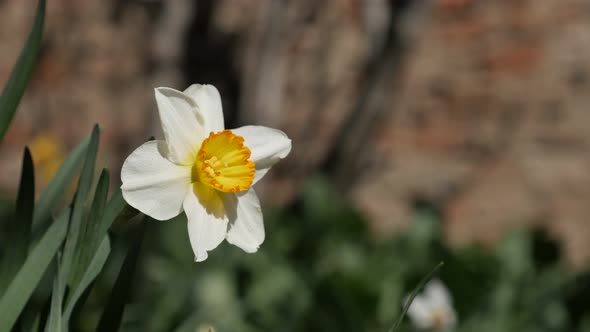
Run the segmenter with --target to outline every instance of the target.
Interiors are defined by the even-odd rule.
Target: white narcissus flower
[[[434,279],[427,284],[423,292],[415,297],[408,310],[408,315],[415,326],[421,329],[429,329],[448,330],[454,327],[457,322],[457,316],[452,304],[452,299],[448,290],[440,280]],[[405,303],[410,299],[406,298]]]
[[[291,149],[291,141],[282,131],[260,126],[247,126],[230,130],[225,130],[220,94],[214,86],[194,84],[182,92],[169,88],[155,88],[155,96],[165,140],[148,141],[131,153],[122,166],[121,175],[123,196],[127,203],[148,216],[160,220],[167,220],[185,212],[188,220],[188,233],[196,261],[204,261],[208,256],[208,252],[217,247],[224,239],[249,253],[256,252],[264,240],[265,234],[260,204],[257,196],[252,186],[263,177],[273,164],[288,155]]]

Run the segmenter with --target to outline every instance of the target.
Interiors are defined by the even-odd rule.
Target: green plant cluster
[[[111,242],[107,233],[112,223],[119,217],[131,216],[119,190],[107,201],[109,189],[109,172],[103,168],[97,181],[95,167],[99,138],[98,126],[77,146],[64,161],[56,175],[35,202],[34,164],[28,148],[24,148],[20,184],[15,204],[2,203],[0,242],[0,331],[40,331],[57,332],[68,331],[83,307],[91,286],[106,262],[111,250]],[[5,87],[0,98],[0,141],[4,137],[32,74],[41,44],[46,3],[40,0],[33,28]],[[130,249],[120,274],[112,286],[113,294],[105,305],[100,319],[96,325],[96,331],[116,331],[120,323],[126,299],[120,292],[113,292],[121,288],[129,288],[139,246],[139,237]],[[62,200],[67,199],[66,190],[77,177],[77,187],[74,197],[63,207]]]
[[[459,320],[456,331],[492,332],[565,331],[590,331],[590,274],[571,271],[562,265],[558,245],[539,232],[517,231],[509,234],[493,248],[472,247],[452,249],[445,246],[441,238],[440,218],[433,208],[417,207],[411,227],[403,233],[388,240],[376,241],[369,231],[366,220],[352,208],[321,177],[307,180],[301,201],[287,209],[279,211],[265,211],[267,238],[257,254],[246,254],[226,244],[212,252],[206,262],[191,264],[192,254],[186,232],[186,223],[179,220],[153,224],[148,227],[145,249],[135,286],[135,296],[123,326],[123,331],[194,331],[200,326],[213,326],[220,331],[387,331],[402,312],[402,301],[439,262],[445,262],[436,274],[450,289]],[[397,331],[415,331],[407,317]]]

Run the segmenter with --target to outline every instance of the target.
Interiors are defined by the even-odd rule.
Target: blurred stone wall
[[[127,153],[158,130],[152,90],[153,86],[170,86],[181,89],[193,82],[214,83],[221,90],[228,127],[257,123],[284,129],[294,141],[292,156],[278,167],[260,189],[270,201],[284,205],[295,198],[302,179],[315,172],[325,173],[371,218],[375,232],[383,235],[409,224],[414,201],[426,201],[438,206],[443,213],[447,240],[458,245],[470,242],[492,243],[507,229],[540,224],[561,240],[571,262],[579,264],[590,259],[590,247],[585,240],[590,234],[590,172],[590,113],[585,109],[589,106],[590,3],[582,0],[421,0],[333,0],[329,1],[243,0],[198,1],[186,0],[82,1],[50,0],[43,52],[35,76],[6,139],[1,147],[0,182],[4,188],[15,188],[22,146],[41,137],[52,137],[66,152],[98,122],[104,128],[100,162],[114,171],[113,184],[118,185],[118,170]],[[0,78],[4,83],[30,27],[35,1],[0,0]]]
[[[494,1],[438,0],[422,11],[424,19],[414,34],[406,54],[400,79],[401,89],[384,104],[391,105],[390,119],[381,123],[379,131],[387,146],[387,164],[364,181],[356,193],[357,200],[378,220],[388,221],[380,225],[387,228],[406,221],[410,212],[407,200],[417,198],[437,202],[443,210],[447,239],[456,244],[474,241],[489,243],[499,238],[506,229],[533,224],[546,226],[553,235],[563,240],[563,247],[573,263],[587,262],[590,254],[587,238],[590,233],[590,111],[590,65],[590,2],[577,0],[555,1],[498,0]]]

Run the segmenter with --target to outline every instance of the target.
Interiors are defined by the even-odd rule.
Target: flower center
[[[226,130],[216,133],[211,132],[208,138],[204,140],[198,153],[192,171],[193,182],[198,181],[213,188],[223,192],[238,192],[246,190],[251,186],[254,178],[255,168],[254,162],[250,160],[251,151],[245,146],[243,137],[235,135],[229,130]]]
[[[449,315],[448,310],[444,309],[446,308],[436,307],[438,308],[435,308],[431,315],[432,325],[434,327],[439,329],[442,328],[446,327],[449,321]]]

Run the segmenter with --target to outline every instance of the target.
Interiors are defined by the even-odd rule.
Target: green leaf
[[[403,320],[415,298],[418,294],[423,288],[426,284],[445,263],[441,262],[435,266],[420,282],[414,289],[411,293],[408,299],[406,300],[401,313],[399,317],[392,327],[387,331],[392,332],[396,331]]]
[[[122,193],[119,188],[112,196],[107,205],[101,222],[101,226],[98,232],[106,233],[113,223],[118,220],[129,220],[135,216],[140,212],[128,205],[123,198]]]
[[[34,187],[34,168],[33,163],[29,149],[25,148],[24,152],[19,190],[17,198],[15,216],[9,222],[7,226],[6,233],[7,237],[12,242],[5,248],[0,267],[0,296],[4,291],[25,260],[29,247],[30,242],[35,190]]]
[[[92,136],[88,134],[68,156],[63,162],[57,173],[48,185],[37,202],[35,208],[33,219],[33,231],[36,236],[32,238],[37,239],[44,232],[51,218],[51,212],[55,205],[59,202],[67,188],[77,174],[77,169],[83,158],[86,154],[89,143]]]
[[[23,162],[19,190],[17,198],[16,209],[15,232],[11,238],[16,241],[23,242],[20,245],[23,250],[19,255],[22,261],[25,259],[30,239],[33,214],[35,191],[34,164],[29,150],[26,146],[23,156]],[[15,247],[16,243],[10,246]]]
[[[96,330],[98,332],[109,332],[118,331],[121,323],[126,303],[132,288],[135,270],[140,251],[141,243],[145,229],[146,220],[144,220],[139,229],[134,235],[131,245],[107,302],[105,306]]]
[[[34,332],[39,331],[40,321],[40,314],[38,314],[31,318],[29,322],[23,322],[23,326],[22,331],[30,332]]]
[[[8,128],[27,85],[31,78],[34,66],[37,60],[41,44],[46,4],[46,0],[40,0],[38,4],[37,11],[33,27],[14,67],[12,71],[9,79],[0,97],[0,140],[1,142]]]
[[[24,307],[62,243],[66,235],[68,227],[69,213],[69,209],[53,222],[48,230],[34,248],[0,300],[0,331],[10,331]]]
[[[68,233],[64,246],[63,253],[57,272],[56,278],[63,282],[67,285],[71,286],[71,270],[74,263],[74,253],[77,246],[80,233],[80,227],[85,209],[86,201],[94,175],[94,165],[96,161],[96,154],[98,150],[99,131],[98,126],[95,126],[90,137],[90,142],[86,151],[86,157],[78,185],[78,189],[74,198]],[[61,307],[63,304],[64,291],[66,287],[54,289],[52,296],[52,302],[57,301]]]
[[[75,289],[69,299],[64,312],[63,320],[67,325],[77,302],[91,283],[98,275],[106,262],[111,250],[110,243],[108,236],[105,236],[94,256],[90,262],[79,284]]]
[[[63,280],[58,273],[54,280],[49,317],[45,327],[45,332],[61,332],[63,324],[62,319],[62,298],[61,294],[63,294],[65,286],[64,280]],[[58,252],[57,261],[57,266],[59,267],[61,263],[61,258]]]
[[[73,262],[71,277],[71,285],[72,289],[76,289],[85,272],[94,256],[96,251],[103,240],[105,236],[106,232],[99,232],[101,222],[107,197],[109,185],[109,175],[107,170],[103,169],[99,179],[93,202],[86,222],[81,223],[78,241],[75,251],[76,255]]]
[[[85,210],[86,201],[93,181],[95,165],[99,139],[99,127],[95,126],[92,133],[90,143],[87,151],[85,160],[74,201],[72,211],[72,215],[63,254],[63,263],[60,268],[60,272],[68,281],[68,285],[71,285],[71,270],[74,259],[74,255],[80,233],[81,224]]]

